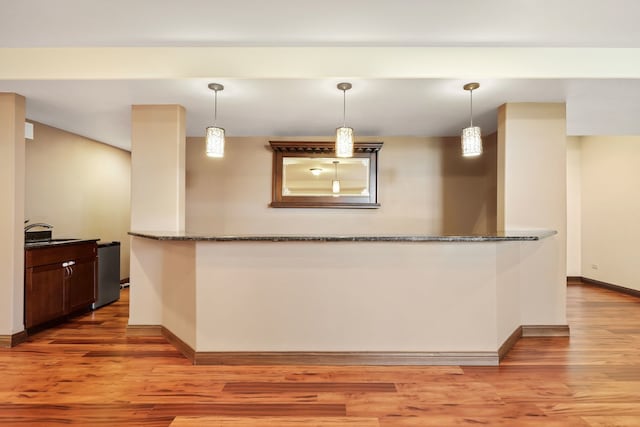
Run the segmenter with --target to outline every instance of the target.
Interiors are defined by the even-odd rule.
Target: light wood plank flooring
[[[41,332],[14,349],[0,349],[0,426],[46,426],[79,425],[85,426],[230,427],[302,426],[309,427],[405,427],[478,425],[505,426],[640,426],[640,299],[606,290],[577,284],[568,286],[568,309],[571,338],[529,338],[520,340],[499,367],[439,367],[193,366],[161,337],[124,336],[127,317],[127,291],[119,302],[89,314],[78,317],[63,326]]]

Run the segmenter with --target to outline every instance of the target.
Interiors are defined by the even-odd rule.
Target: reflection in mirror
[[[355,143],[353,158],[336,158],[334,150],[335,142],[325,142],[269,141],[273,152],[272,197],[271,207],[281,208],[285,207],[376,208],[380,206],[377,200],[377,163],[378,153],[382,146],[382,142]]]
[[[329,196],[337,197],[344,196],[369,196],[369,172],[370,162],[368,158],[345,158],[339,159],[327,157],[312,158],[292,157],[283,157],[282,184],[282,196],[308,196],[312,197]]]

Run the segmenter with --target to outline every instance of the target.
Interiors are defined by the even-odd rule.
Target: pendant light
[[[351,89],[353,84],[344,82],[338,84],[337,88],[343,92],[343,126],[336,129],[336,136],[335,151],[336,157],[346,158],[347,157],[353,157],[353,150],[354,140],[353,129],[349,127],[346,127],[346,91]]]
[[[209,89],[214,91],[214,125],[206,128],[206,155],[209,157],[220,158],[224,157],[225,133],[224,128],[216,127],[217,115],[217,92],[224,90],[224,86],[217,83],[210,83],[208,86]]]
[[[480,127],[473,126],[473,91],[481,86],[476,82],[474,82],[463,85],[463,89],[470,92],[470,126],[462,130],[461,142],[462,146],[462,155],[466,157],[477,156],[482,154],[482,146],[481,131]]]
[[[337,161],[333,161],[333,162],[335,169],[334,179],[332,182],[332,191],[335,195],[335,193],[340,193],[340,182],[338,179],[338,165],[339,161],[335,160]]]

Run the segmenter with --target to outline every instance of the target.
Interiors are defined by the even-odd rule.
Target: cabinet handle
[[[76,264],[75,261],[68,261],[70,262],[66,262],[62,263],[62,266],[65,270],[65,278],[68,278],[72,276],[73,272],[72,266]]]

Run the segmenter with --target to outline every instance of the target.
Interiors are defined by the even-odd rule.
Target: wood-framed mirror
[[[288,141],[269,141],[273,152],[272,187],[272,201],[270,206],[276,208],[380,208],[377,195],[378,183],[378,154],[383,144],[382,142],[360,142],[354,144],[354,155],[350,158],[335,158],[334,142]]]

